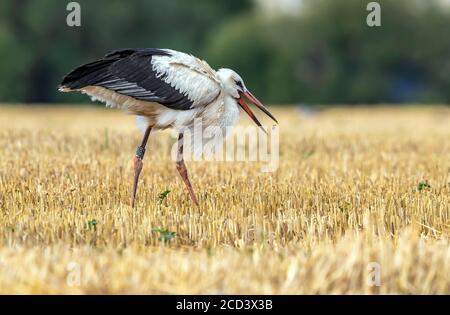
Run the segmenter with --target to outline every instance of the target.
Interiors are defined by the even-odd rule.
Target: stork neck
[[[236,99],[230,96],[226,96],[224,99],[224,112],[223,114],[224,118],[224,122],[223,126],[228,127],[234,126],[237,122],[239,118],[239,109],[238,104]]]

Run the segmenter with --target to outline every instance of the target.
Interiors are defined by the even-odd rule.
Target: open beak
[[[244,98],[256,106],[273,120],[277,123],[279,122],[277,120],[269,111],[251,92],[247,90],[244,91],[239,93],[240,97],[238,100],[238,102],[242,108],[258,126],[262,128],[263,131],[267,133],[259,121],[246,103],[245,104]]]

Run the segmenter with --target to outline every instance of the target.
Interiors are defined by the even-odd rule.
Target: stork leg
[[[184,134],[180,133],[178,139],[178,149],[177,156],[176,167],[186,186],[188,190],[191,199],[196,206],[199,206],[199,204],[191,184],[188,175],[187,169],[184,162],[183,153],[183,135]]]
[[[136,154],[133,161],[134,167],[134,178],[132,194],[131,199],[131,207],[135,206],[136,195],[137,191],[139,178],[143,165],[143,160],[145,153],[145,149],[152,127],[148,126],[146,130],[140,146],[136,149]]]

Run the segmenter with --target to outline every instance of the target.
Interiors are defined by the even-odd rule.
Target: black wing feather
[[[60,85],[61,87],[76,90],[88,86],[100,86],[142,101],[156,102],[173,109],[184,110],[190,109],[194,103],[188,97],[164,81],[164,77],[157,77],[157,73],[153,70],[151,62],[153,56],[170,56],[169,52],[163,50],[150,48],[151,49],[125,49],[113,51],[105,55],[103,59],[83,65],[75,69],[64,77]]]

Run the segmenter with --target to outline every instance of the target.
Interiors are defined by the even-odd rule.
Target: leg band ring
[[[144,157],[145,152],[145,148],[144,148],[140,146],[139,146],[136,151],[136,156],[142,160]]]

